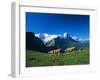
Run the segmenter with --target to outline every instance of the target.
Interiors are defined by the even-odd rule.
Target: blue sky
[[[83,39],[89,39],[89,24],[90,26],[89,21],[89,15],[82,15],[66,14],[58,14],[44,13],[40,13],[26,12],[26,32],[42,33],[55,34],[62,34],[66,32],[72,35],[72,36],[76,36]]]

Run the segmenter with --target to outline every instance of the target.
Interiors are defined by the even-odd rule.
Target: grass
[[[58,56],[54,56],[50,55],[47,53],[40,52],[27,50],[26,53],[26,67],[30,67],[45,66],[51,66],[66,65],[78,65],[85,64],[89,64],[90,60],[89,62],[89,50],[87,49],[85,49],[78,52],[74,53],[62,53]]]

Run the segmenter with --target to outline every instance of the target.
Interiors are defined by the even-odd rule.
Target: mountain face
[[[41,34],[35,34],[35,36],[39,38],[45,43],[61,35],[57,35],[53,34],[52,35],[45,33]]]
[[[65,33],[62,35],[57,35],[53,34],[51,35],[46,33],[42,34],[35,34],[31,32],[27,32],[26,35],[26,48],[28,49],[40,51],[48,52],[49,50],[56,49],[60,48],[63,53],[65,49],[69,47],[73,47],[73,46],[77,48],[77,49],[82,48],[88,48],[89,46],[89,40],[85,40],[79,39],[79,38],[75,36],[71,36],[70,34],[66,33]]]
[[[60,36],[58,36],[55,38],[51,40],[44,44],[47,46],[53,46],[57,48],[60,48],[62,52],[67,48],[69,47],[76,46],[77,41],[76,41],[73,39],[72,38],[68,33],[64,33],[64,35]]]
[[[35,34],[35,36],[39,38],[45,43],[47,43],[49,41],[59,37],[67,40],[73,41],[74,39],[67,33],[62,34],[64,35],[58,35],[52,34],[52,35],[45,33],[43,34]]]
[[[82,47],[85,48],[83,47],[88,47],[89,45],[89,41],[83,40],[75,36],[71,36],[70,34],[66,33],[65,33],[62,35],[56,35],[52,34],[52,35],[45,33],[43,34],[38,34],[38,37],[44,42],[45,46],[50,47],[51,46],[57,48],[61,48],[63,50],[69,47],[70,47],[74,46],[78,48],[78,49]],[[37,34],[36,35],[37,37]],[[42,35],[42,36],[41,37],[41,35]]]
[[[58,35],[52,34],[52,35],[45,33],[43,34],[35,34],[35,36],[41,39],[44,43],[48,43],[49,41],[53,41],[55,39],[65,40],[75,42],[73,41],[78,41],[69,35],[71,34],[65,33],[62,35]]]
[[[43,42],[40,38],[36,37],[34,33],[32,32],[26,32],[26,49],[40,51],[44,51],[46,47],[45,46]]]
[[[31,50],[39,51],[42,52],[46,52],[46,53],[51,50],[53,49],[57,49],[55,47],[50,45],[51,46],[46,46],[43,41],[43,37],[42,39],[34,35],[36,34],[32,32],[26,32],[26,49]],[[55,43],[54,44],[55,46]]]

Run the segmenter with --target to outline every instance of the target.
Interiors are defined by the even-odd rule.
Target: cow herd
[[[59,56],[61,53],[61,49],[56,49],[48,51],[48,54],[55,56]],[[69,47],[71,48],[67,48],[63,51],[65,51],[65,53],[75,53],[76,51],[76,47]],[[82,48],[79,49],[82,50]]]

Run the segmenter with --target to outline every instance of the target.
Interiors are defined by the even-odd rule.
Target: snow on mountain
[[[72,36],[72,40],[73,38],[74,40],[78,41],[78,37],[74,36]]]
[[[80,38],[80,39],[77,40],[81,42],[86,41],[84,40]]]
[[[39,34],[35,34],[36,37],[39,37],[40,33]]]
[[[64,38],[67,37],[67,33],[65,32],[63,35]]]
[[[70,38],[76,41],[81,41],[79,42],[85,41],[83,39],[79,38],[76,36],[71,36],[67,33],[66,32],[62,35],[50,34],[45,33],[41,34],[39,33],[34,35],[39,38],[45,43],[55,38],[59,37],[67,39],[71,39]]]
[[[44,42],[47,42],[53,39],[58,37],[60,35],[47,35],[49,36],[45,36]]]
[[[72,40],[73,39],[76,41],[83,42],[86,41],[82,39],[75,36],[72,36]]]
[[[69,34],[65,32],[63,35],[64,38],[69,38],[71,36]]]
[[[63,39],[64,38],[68,40],[72,40],[72,36],[69,34],[65,32],[63,35]]]
[[[59,37],[57,36],[61,36],[59,35],[52,34],[52,35],[45,33],[43,34],[35,34],[35,36],[43,40],[45,43],[53,39]]]

